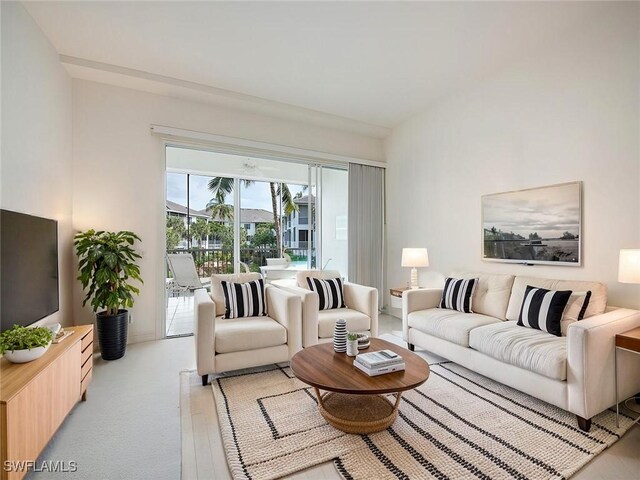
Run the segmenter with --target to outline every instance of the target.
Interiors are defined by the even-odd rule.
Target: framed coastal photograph
[[[582,182],[567,183],[523,190],[485,195],[482,198],[483,260],[487,261],[532,264],[581,266],[581,256]]]

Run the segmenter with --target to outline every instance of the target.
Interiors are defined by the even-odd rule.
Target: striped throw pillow
[[[472,279],[463,279],[447,278],[445,283],[439,308],[450,309],[466,313],[473,313],[472,306],[473,294],[479,280],[478,278]]]
[[[568,327],[569,325],[585,318],[586,313],[592,294],[591,290],[584,292],[572,292],[565,309],[563,315],[561,322],[561,330],[562,336],[566,336]]]
[[[565,309],[572,293],[572,290],[562,291],[556,291],[538,288],[528,285],[526,288],[522,306],[517,324],[526,327],[541,330],[557,336],[561,336],[561,321]]]
[[[237,283],[221,281],[221,284],[225,300],[225,311],[224,318],[228,319],[246,317],[262,316],[266,315],[265,288],[263,278],[245,283]]]
[[[341,278],[326,279],[322,279],[311,277],[307,277],[307,282],[310,290],[317,293],[319,297],[319,310],[327,310],[341,308],[345,308],[344,300],[343,285]]]

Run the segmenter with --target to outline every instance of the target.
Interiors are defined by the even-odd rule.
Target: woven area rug
[[[223,440],[230,470],[235,479],[270,479],[280,477],[331,460],[344,479],[426,478],[449,479],[471,478],[490,479],[510,478],[527,479],[568,478],[598,454],[618,440],[631,427],[630,417],[622,417],[619,430],[615,426],[615,413],[607,410],[594,418],[591,431],[587,434],[579,429],[572,414],[479,375],[451,362],[432,364],[430,379],[418,389],[404,393],[398,419],[387,431],[362,436],[345,434],[328,425],[317,411],[317,403],[312,389],[295,378],[288,367],[274,366],[241,374],[214,379],[212,383]]]

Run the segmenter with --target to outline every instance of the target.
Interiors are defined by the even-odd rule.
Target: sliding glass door
[[[166,178],[166,232],[167,260],[176,259],[192,268],[187,280],[198,284],[185,286],[184,271],[171,268],[171,262],[167,262],[166,278],[167,292],[166,336],[188,335],[193,332],[193,290],[201,284],[206,284],[212,274],[248,271],[261,272],[269,282],[275,280],[293,281],[296,270],[313,269],[337,270],[343,278],[348,278],[347,226],[348,222],[348,172],[345,168],[242,156],[180,147],[166,146],[167,171]],[[196,276],[201,282],[193,282]]]
[[[196,275],[205,284],[212,274],[248,271],[261,272],[270,281],[277,279],[294,279],[296,270],[325,268],[338,271],[347,278],[347,170],[303,163],[249,157],[178,147],[168,146],[166,150],[167,172],[167,225],[166,236],[168,260],[170,255],[188,255],[192,257]],[[193,288],[177,288],[176,273],[167,267],[167,307],[166,328],[167,336],[183,335],[193,333]]]

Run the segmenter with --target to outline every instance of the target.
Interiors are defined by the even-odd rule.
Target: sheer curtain
[[[382,306],[383,296],[384,226],[385,205],[384,196],[384,169],[360,164],[350,163],[349,168],[348,240],[349,258],[348,278],[350,282],[374,287],[378,289],[379,306]]]

